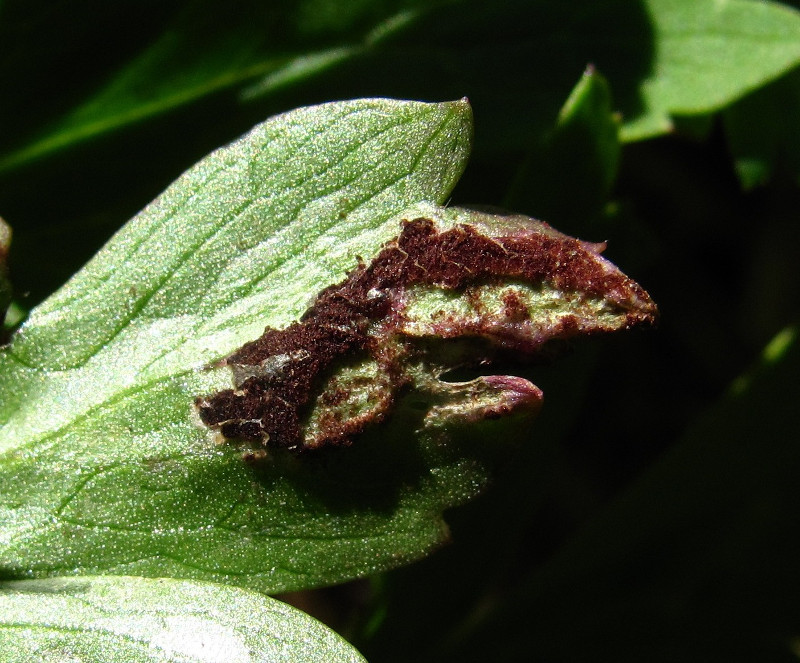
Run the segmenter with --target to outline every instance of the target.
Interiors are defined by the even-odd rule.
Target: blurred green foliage
[[[800,399],[796,329],[800,301],[797,255],[800,196],[798,85],[800,22],[796,4],[753,0],[499,1],[330,0],[135,2],[4,0],[0,6],[0,127],[0,213],[15,230],[9,260],[17,308],[28,309],[62,284],[117,228],[198,158],[274,112],[326,100],[380,95],[431,100],[470,97],[476,117],[476,150],[452,201],[510,206],[588,240],[609,242],[607,256],[648,289],[662,309],[660,329],[591,343],[554,365],[530,370],[548,400],[524,447],[509,461],[484,499],[450,513],[453,544],[421,563],[376,578],[366,595],[356,589],[312,596],[312,612],[333,601],[333,619],[372,661],[433,660],[795,661],[800,650],[800,557],[797,432],[793,412]]]

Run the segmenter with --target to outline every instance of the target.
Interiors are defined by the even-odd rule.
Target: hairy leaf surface
[[[443,201],[463,168],[470,142],[470,112],[465,102],[440,104],[363,100],[302,109],[273,119],[199,163],[124,228],[93,261],[33,313],[0,358],[0,472],[0,569],[9,577],[99,573],[208,579],[273,591],[332,583],[419,558],[448,537],[442,511],[475,495],[487,479],[490,465],[525,417],[538,410],[542,392],[525,380],[511,376],[480,376],[458,382],[447,373],[510,354],[514,360],[537,357],[547,341],[651,322],[656,310],[646,293],[598,254],[603,247],[570,238],[533,219],[438,207],[424,200]],[[265,434],[252,434],[253,414],[246,408],[216,421],[226,441],[221,443],[197,420],[196,399],[219,391],[257,397]],[[234,349],[264,332],[270,337],[289,336],[287,349],[248,359]],[[272,416],[285,397],[275,380],[293,385],[300,432],[286,433],[284,415]],[[261,453],[282,440],[300,440],[319,454]],[[333,354],[306,342],[308,327],[333,343]],[[317,368],[303,385],[297,377],[308,361]],[[345,347],[337,340],[350,333],[361,343]],[[243,376],[264,382],[230,386]],[[223,425],[238,418],[238,429]]]
[[[0,582],[0,657],[7,663],[34,661],[55,662],[67,660],[128,662],[173,661],[207,663],[245,663],[291,661],[330,661],[338,663],[364,661],[362,657],[340,637],[312,618],[278,601],[250,591],[200,582],[130,577],[86,577]]]
[[[265,122],[239,141],[212,154],[188,172],[124,228],[79,274],[35,311],[0,357],[0,451],[2,458],[0,481],[0,565],[8,575],[103,572],[212,578],[272,589],[334,581],[416,556],[442,538],[442,527],[418,504],[374,514],[368,509],[350,515],[313,490],[299,489],[283,470],[257,480],[233,447],[217,447],[192,419],[194,397],[228,382],[226,375],[202,369],[261,332],[267,323],[282,327],[300,314],[314,293],[352,268],[355,254],[368,254],[388,238],[387,220],[418,199],[444,200],[462,170],[470,145],[471,115],[466,103],[427,104],[366,100],[301,109]]]

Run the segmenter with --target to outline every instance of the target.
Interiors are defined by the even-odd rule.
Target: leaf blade
[[[738,0],[687,3],[676,0],[648,0],[649,9],[654,19],[656,52],[653,72],[640,83],[640,93],[647,112],[637,117],[626,118],[621,131],[623,142],[639,140],[672,131],[671,115],[697,115],[719,110],[747,93],[793,69],[800,63],[800,12],[779,3]]]
[[[0,158],[0,172],[13,169],[103,135],[156,117],[265,77],[273,89],[298,76],[309,78],[341,61],[356,57],[372,42],[374,34],[384,29],[391,31],[398,18],[421,11],[413,1],[395,5],[336,8],[337,20],[332,21],[310,3],[283,8],[271,8],[245,0],[240,0],[222,9],[208,0],[187,0],[171,16],[159,8],[152,8],[147,18],[160,23],[161,31],[150,40],[144,42],[105,80],[96,81],[94,89],[72,108],[49,122],[25,144]],[[28,13],[22,7],[17,21],[43,24],[54,31],[76,29],[71,24],[50,25],[51,13],[34,9]],[[87,38],[102,42],[106,28],[102,21],[89,28]],[[9,28],[4,36],[21,50],[25,47],[15,30]],[[81,54],[68,51],[56,56],[82,59]],[[24,52],[15,64],[24,71]],[[55,13],[56,18],[69,20],[73,16],[63,17]],[[49,93],[58,98],[58,92],[51,89]],[[25,127],[25,119],[14,120]]]
[[[153,661],[157,660],[254,662],[292,659],[300,661],[326,660],[355,662],[365,660],[341,638],[312,618],[276,600],[246,590],[196,582],[128,577],[89,577],[78,579],[61,578],[0,583],[0,653],[5,661],[62,660],[75,656],[85,661]]]
[[[2,418],[4,529],[0,534],[7,563],[66,570],[71,565],[160,576],[176,571],[225,581],[229,574],[185,564],[195,546],[221,547],[225,538],[239,536],[220,530],[218,539],[202,534],[246,497],[265,494],[263,487],[254,490],[235,449],[214,450],[189,417],[195,396],[220,386],[220,376],[197,370],[271,324],[279,325],[300,314],[309,294],[353,266],[353,253],[374,250],[394,229],[386,220],[419,198],[444,199],[465,165],[470,143],[472,117],[466,102],[432,105],[368,99],[306,109],[267,122],[260,131],[278,135],[277,166],[248,143],[255,134],[219,152],[184,177],[129,225],[80,273],[33,314],[0,359],[4,378],[0,383]],[[131,520],[130,514],[114,512],[114,500],[125,510],[131,504],[118,496],[103,506],[84,494],[110,478],[146,491],[169,480],[170,472],[178,473],[177,491],[203,515],[187,516],[185,532],[164,527],[163,509],[181,511],[179,500],[158,491],[128,532],[120,530],[116,539],[127,553],[102,548],[103,531]],[[302,213],[286,202],[253,229],[245,220],[238,235],[232,230],[181,272],[186,240],[197,245],[216,228],[220,204],[236,208],[238,195],[250,195],[252,185],[257,193],[277,188],[299,201]],[[306,586],[290,568],[277,574],[267,566],[268,587]],[[364,144],[365,118],[397,128],[382,133],[384,144]],[[262,571],[249,565],[259,558],[252,553],[230,571],[258,578]],[[320,173],[333,179],[325,193],[342,195],[338,205],[316,192]],[[90,534],[98,542],[96,551],[85,556],[93,544],[72,549],[65,541]],[[135,294],[147,301],[140,307],[131,301],[130,280],[138,278],[151,285]],[[177,233],[181,218],[165,224],[164,217],[182,204],[189,229]],[[419,529],[427,541],[442,539],[440,522]],[[350,135],[340,115],[357,109],[361,116]],[[58,470],[41,466],[39,458],[55,458],[69,449]],[[337,149],[345,156],[340,172],[331,174],[330,162]],[[59,520],[49,537],[35,531],[55,516]],[[306,145],[305,160],[293,159],[287,173],[275,175],[291,156],[296,158]],[[292,257],[268,278],[272,265],[287,255]],[[244,239],[247,251],[231,254],[231,246]],[[350,566],[335,573],[335,579],[353,576]],[[166,283],[173,288],[161,298],[157,289]],[[329,567],[322,566],[319,577],[334,577]],[[303,523],[297,523],[295,536],[305,536]],[[145,522],[151,529],[137,530],[136,522]],[[210,180],[215,172],[224,173],[220,182]],[[240,470],[230,476],[231,461]]]
[[[544,340],[625,327],[652,319],[655,308],[641,289],[598,255],[598,246],[571,239],[531,219],[439,208],[426,202],[400,209],[423,195],[443,198],[463,165],[469,145],[470,112],[464,102],[434,106],[437,122],[425,124],[432,106],[375,100],[328,105],[331,146],[295,161],[305,142],[319,139],[318,122],[304,122],[308,108],[277,119],[283,137],[300,131],[299,143],[284,139],[275,160],[290,164],[285,174],[245,140],[210,157],[122,231],[88,268],[36,312],[2,356],[0,457],[0,568],[9,577],[103,573],[205,579],[272,592],[338,582],[417,559],[447,539],[443,510],[474,496],[486,482],[491,463],[521,431],[520,418],[529,415],[541,392],[520,377],[489,376],[453,385],[432,374],[424,353],[413,354],[406,370],[414,385],[384,426],[373,426],[344,452],[298,458],[279,454],[251,467],[234,444],[217,445],[193,417],[197,397],[231,386],[228,370],[211,365],[267,326],[281,328],[300,316],[311,295],[336,283],[364,257],[388,250],[400,229],[413,227],[419,238],[440,225],[435,237],[446,245],[483,247],[466,262],[493,255],[500,280],[473,301],[461,289],[445,300],[463,326],[438,333],[440,299],[424,289],[414,294],[405,335],[425,347],[427,338],[480,335],[536,350]],[[377,155],[371,142],[335,180],[367,191],[362,197],[331,205],[333,184],[314,197],[320,173],[328,173],[338,151],[365,144],[344,131],[337,112],[355,106],[381,115],[413,116]],[[258,226],[246,217],[243,231],[262,233],[251,245],[229,222],[252,196],[263,194],[271,202],[294,194],[301,204],[261,206]],[[163,215],[179,207],[186,234],[162,232]],[[130,275],[151,284],[137,294],[144,304],[131,307]],[[414,400],[416,385],[434,401]],[[369,134],[371,124],[352,131]],[[514,284],[523,275],[531,284]]]

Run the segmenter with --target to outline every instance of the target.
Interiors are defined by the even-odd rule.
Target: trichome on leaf
[[[430,417],[456,417],[461,420],[495,418],[520,410],[539,409],[542,392],[527,380],[511,376],[484,376],[463,384],[441,381],[441,375],[459,366],[489,362],[500,352],[511,352],[524,361],[535,357],[548,341],[648,324],[656,320],[656,306],[640,286],[599,255],[604,246],[573,239],[534,219],[464,210],[431,208],[428,215],[404,218],[399,236],[386,244],[369,265],[362,262],[344,280],[321,291],[303,317],[284,329],[267,328],[261,338],[246,344],[223,361],[232,368],[236,386],[196,400],[201,420],[228,439],[243,439],[298,451],[350,444],[359,433],[390,415],[399,398],[412,391],[422,396]]]

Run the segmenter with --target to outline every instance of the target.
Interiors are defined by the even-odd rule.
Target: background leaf
[[[622,125],[623,140],[634,140],[671,130],[670,115],[695,115],[717,110],[744,94],[794,68],[800,61],[800,14],[780,4],[734,0],[690,3],[679,0],[649,0],[648,7],[655,18],[653,39],[656,49],[652,73],[641,82],[640,92],[643,105],[648,111]]]
[[[614,113],[609,86],[604,77],[590,67],[573,90],[559,114],[553,130],[544,140],[543,144],[532,150],[517,172],[505,202],[510,209],[533,210],[559,227],[586,228],[600,216],[616,177],[621,147],[619,140],[619,117]]]
[[[266,5],[245,0],[238,0],[223,7],[208,0],[190,0],[178,4],[170,11],[158,6],[145,7],[145,25],[160,22],[160,30],[155,39],[127,62],[122,62],[105,83],[86,100],[57,119],[50,130],[0,164],[0,168],[8,168],[96,136],[194,102],[260,76],[268,75],[271,80],[309,77],[340,60],[356,55],[364,48],[358,43],[374,31],[380,32],[398,15],[415,11],[416,2],[362,2],[350,5],[347,12],[337,12],[335,4],[310,0],[298,3],[282,2]],[[22,7],[12,4],[6,7],[6,25],[31,29],[31,24],[49,25],[58,20],[79,20],[92,39],[106,41],[108,13],[118,20],[128,14],[142,9],[136,5],[118,7],[116,17],[107,9],[93,7],[99,16],[66,17],[43,2]],[[66,47],[62,43],[49,50],[60,50],[73,57],[81,57],[74,51],[87,46],[73,43]],[[29,66],[18,51],[9,58],[10,69]],[[101,74],[109,67],[94,63],[89,73]],[[74,96],[74,92],[52,91],[62,97]],[[30,118],[14,117],[15,121],[30,122]]]
[[[197,582],[129,577],[89,577],[78,579],[63,578],[0,583],[0,654],[4,661],[117,661],[121,663],[145,661],[249,662],[294,661],[364,661],[347,643],[315,620],[284,604],[259,594],[235,588]]]
[[[509,0],[486,9],[467,0],[429,3],[407,0],[349,3],[345,12],[335,0],[309,0],[265,6],[242,0],[222,8],[206,0],[190,0],[171,12],[153,5],[141,26],[151,30],[161,22],[161,34],[121,67],[91,97],[55,121],[50,131],[0,161],[0,168],[6,169],[103,133],[188,104],[260,77],[262,81],[246,88],[245,99],[261,98],[292,82],[307,82],[334,65],[366,58],[371,73],[382,65],[397,68],[400,54],[443,67],[460,55],[456,79],[467,89],[455,90],[452,80],[442,92],[459,96],[473,88],[493,95],[501,91],[489,77],[488,63],[478,64],[478,53],[505,62],[506,75],[517,72],[512,57],[535,61],[570,59],[575,68],[592,61],[605,68],[624,52],[635,55],[623,79],[627,121],[623,133],[630,140],[670,130],[669,114],[705,113],[715,109],[796,65],[800,57],[800,21],[794,12],[774,4],[740,0],[686,3],[681,0],[649,0],[641,5],[641,25],[634,25],[632,3],[606,3],[600,8],[587,2],[559,11],[551,0],[528,3]],[[22,82],[22,71],[42,75],[23,58],[20,40],[38,28],[69,18],[38,3],[28,3],[24,8],[12,2],[5,7],[7,29],[12,45],[7,67]],[[96,19],[117,19],[133,9],[121,4],[116,15],[107,8],[91,20],[76,16],[91,39],[106,39],[108,25]],[[510,42],[488,51],[494,34],[515,25]],[[76,42],[48,48],[72,58],[80,57]],[[412,86],[413,62],[408,61],[399,74]],[[110,66],[94,63],[86,74],[97,76]],[[454,34],[475,33],[475,40],[458,44]],[[40,121],[41,110],[35,117],[11,117],[18,122]],[[406,96],[425,96],[423,89],[408,90]],[[559,76],[571,73],[562,61]],[[621,31],[617,39],[600,31]],[[535,28],[523,37],[522,25]],[[76,94],[52,91],[68,99]],[[633,106],[636,87],[640,106]],[[431,41],[420,44],[420,34]],[[350,95],[366,92],[355,88]]]
[[[750,189],[767,184],[774,176],[800,181],[800,128],[796,122],[786,121],[800,113],[800,70],[794,72],[746,97],[727,109],[724,115],[725,130],[735,161],[736,171],[744,188]]]
[[[241,0],[221,7],[207,0],[186,0],[179,5],[81,2],[80,9],[67,11],[48,2],[5,1],[0,16],[0,35],[6,55],[0,68],[6,94],[0,104],[5,139],[0,149],[0,207],[5,218],[18,229],[13,267],[20,293],[30,293],[31,305],[43,299],[84,263],[118,226],[158,194],[164,184],[214,148],[233,139],[265,117],[286,109],[334,99],[383,96],[420,99],[469,98],[482,121],[472,171],[477,179],[503,181],[527,151],[541,143],[580,72],[590,63],[609,80],[625,141],[670,132],[673,114],[709,114],[798,65],[800,22],[797,12],[775,3],[752,0],[656,0],[595,3],[587,0],[565,4],[556,0],[504,0],[491,5],[475,0],[451,0],[444,2],[310,0],[264,4]]]

